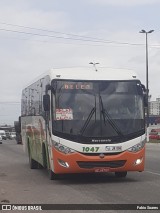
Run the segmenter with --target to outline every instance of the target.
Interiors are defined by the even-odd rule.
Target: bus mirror
[[[53,87],[51,90],[54,95],[56,92],[56,91]]]
[[[48,94],[44,94],[46,95],[43,95],[43,105],[44,111],[49,111],[50,109],[50,96]]]
[[[46,94],[50,89],[51,91],[51,85],[47,84],[49,85],[46,85]]]

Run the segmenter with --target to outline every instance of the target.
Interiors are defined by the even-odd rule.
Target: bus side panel
[[[29,146],[32,158],[42,165],[43,165],[42,145],[44,143],[46,148],[46,135],[45,130],[44,119],[40,116],[27,116],[21,118],[22,132],[22,137],[24,149],[25,152],[28,153],[28,144]]]

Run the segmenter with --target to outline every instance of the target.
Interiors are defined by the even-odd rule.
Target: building
[[[156,100],[154,101],[149,101],[149,125],[152,125],[150,126],[154,125],[159,126],[160,124],[160,98],[156,98]]]
[[[5,130],[7,132],[11,132],[15,131],[15,128],[13,126],[7,125],[2,126],[4,125],[0,125],[0,130]]]
[[[150,101],[149,104],[149,115],[151,116],[155,116],[158,115],[156,116],[160,115],[160,98],[156,98],[156,101]]]

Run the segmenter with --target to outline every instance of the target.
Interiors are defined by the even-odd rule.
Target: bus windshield
[[[96,142],[103,143],[110,142],[110,143],[126,141],[144,133],[144,125],[143,94],[140,82],[136,80],[132,81],[54,81],[51,83],[54,90],[52,94],[52,128],[53,134],[66,139],[71,139],[80,143],[87,142]]]

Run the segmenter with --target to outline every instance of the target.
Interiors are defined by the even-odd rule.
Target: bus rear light
[[[141,164],[143,160],[143,158],[139,159],[137,159],[134,164],[137,165]]]
[[[60,166],[67,168],[69,168],[69,164],[66,162],[60,159],[58,159],[58,162]]]

